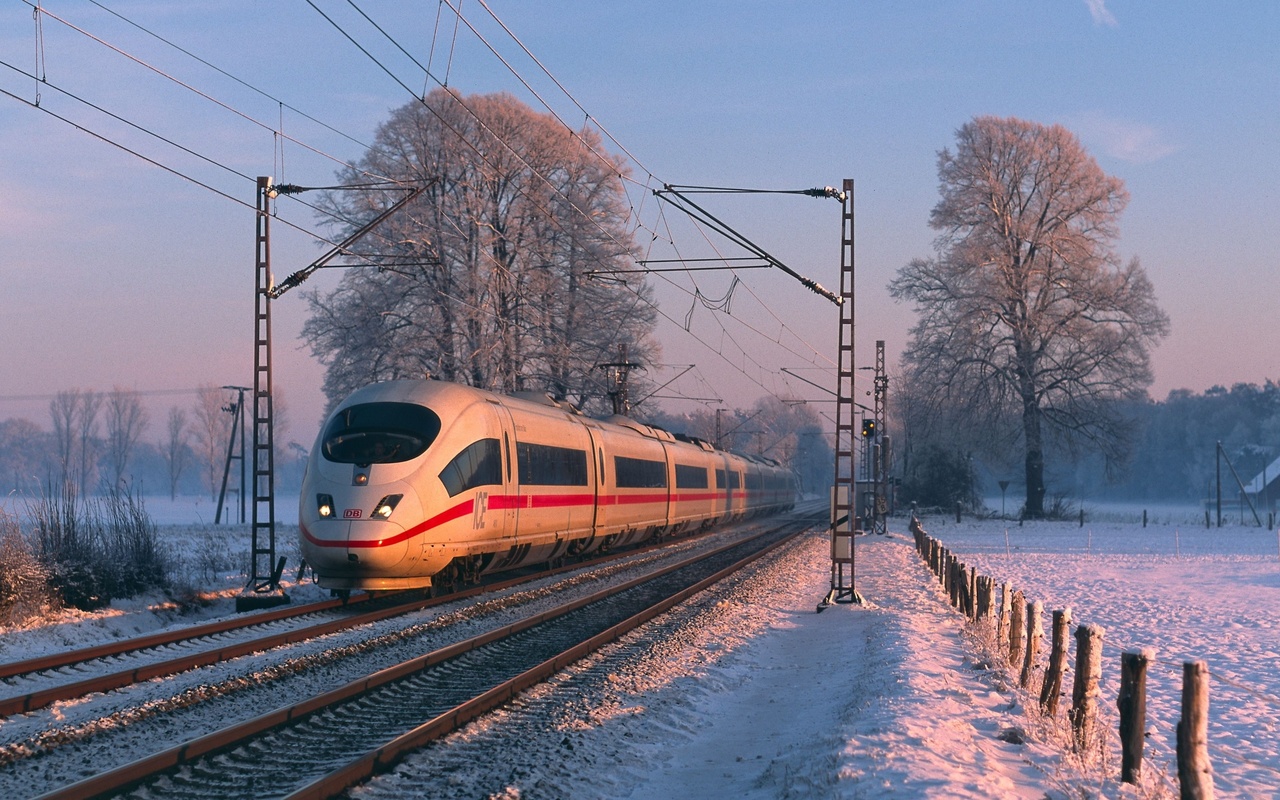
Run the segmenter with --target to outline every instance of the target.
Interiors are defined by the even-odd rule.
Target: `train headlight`
[[[372,517],[379,519],[388,519],[402,498],[401,494],[394,494],[382,498],[373,510]]]
[[[322,519],[332,517],[334,512],[334,505],[332,496],[327,494],[317,494],[317,510],[319,515]]]

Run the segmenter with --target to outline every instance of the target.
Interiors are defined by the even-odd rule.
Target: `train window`
[[[708,472],[706,468],[676,464],[676,488],[695,489],[699,488],[704,489],[708,488]]]
[[[661,461],[655,461],[618,456],[614,456],[614,467],[617,486],[623,488],[665,488],[667,484],[666,464]]]
[[[439,476],[450,497],[479,486],[501,484],[501,449],[497,438],[479,440],[469,446],[451,460]]]
[[[729,483],[728,487],[732,490],[736,490],[740,488],[740,473],[732,470],[728,472]]]
[[[721,489],[725,488],[726,484],[726,472],[722,469],[716,469],[716,488]]]
[[[587,453],[582,450],[517,442],[517,456],[519,480],[524,485],[582,486],[588,486],[587,469]]]
[[[759,473],[755,472],[747,472],[746,477],[746,489],[749,491],[759,491],[761,488],[761,477]]]
[[[376,402],[354,405],[337,412],[326,428],[321,449],[325,458],[333,462],[367,465],[377,463],[392,463],[408,461],[420,456],[433,443],[441,428],[441,421],[433,411],[420,405],[392,402]]]

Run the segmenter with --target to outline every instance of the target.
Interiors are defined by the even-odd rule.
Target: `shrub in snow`
[[[17,626],[44,613],[53,605],[53,598],[48,588],[48,572],[37,559],[31,546],[12,517],[0,510],[0,625]]]
[[[116,598],[131,597],[146,591],[165,588],[168,583],[166,554],[158,539],[155,524],[146,513],[141,500],[126,490],[114,490],[104,498],[85,501],[77,497],[74,487],[67,484],[56,497],[49,491],[30,509],[29,515],[33,522],[37,558],[48,573],[48,585],[67,605],[88,611],[106,605]]]

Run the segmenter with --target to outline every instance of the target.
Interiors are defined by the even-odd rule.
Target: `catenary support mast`
[[[840,316],[837,373],[837,391],[834,483],[832,493],[831,531],[832,555],[830,592],[818,607],[819,612],[832,603],[863,603],[856,589],[856,563],[854,533],[859,526],[855,514],[855,475],[854,386],[854,185],[852,179],[845,179],[843,185],[841,251]]]
[[[252,466],[251,575],[245,590],[237,600],[237,610],[248,610],[290,602],[279,585],[284,559],[276,560],[276,540],[274,474],[274,438],[270,292],[273,284],[270,260],[270,199],[274,196],[271,177],[258,177],[257,182],[255,281],[254,387],[252,393]]]

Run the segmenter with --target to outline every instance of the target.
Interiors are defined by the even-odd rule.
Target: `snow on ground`
[[[1174,738],[1182,659],[1205,659],[1212,670],[1209,733],[1216,784],[1221,797],[1280,797],[1280,638],[1280,540],[1276,532],[1238,527],[1211,530],[1169,523],[1027,523],[924,518],[924,528],[981,572],[1013,583],[1050,610],[1070,605],[1077,623],[1096,623],[1107,630],[1101,705],[1108,752],[1082,762],[1064,750],[1061,726],[1045,724],[1003,676],[986,668],[981,643],[950,608],[904,533],[857,538],[857,586],[867,605],[839,605],[814,613],[829,584],[829,549],[823,533],[805,536],[743,577],[698,597],[496,713],[412,757],[393,772],[356,791],[358,797],[402,797],[406,791],[461,797],[822,797],[957,798],[1175,797]],[[191,618],[155,599],[124,602],[96,614],[64,616],[48,626],[0,631],[0,659],[7,661],[229,613],[237,580],[225,574],[199,584],[216,598]],[[1119,651],[1136,647],[1155,647],[1157,660],[1149,675],[1147,770],[1141,791],[1120,787],[1115,705]],[[192,542],[191,527],[162,528]],[[244,529],[217,529],[215,536],[244,537]]]
[[[1030,741],[1019,698],[990,673],[975,666],[958,616],[946,606],[904,534],[859,539],[859,588],[869,603],[816,609],[829,587],[829,542],[820,532],[809,535],[741,577],[708,591],[526,694],[506,708],[417,753],[391,773],[352,793],[359,798],[400,797],[411,791],[437,797],[566,798],[620,797],[661,800],[674,797],[794,798],[840,797],[1063,798],[1072,778],[1053,742]]]

